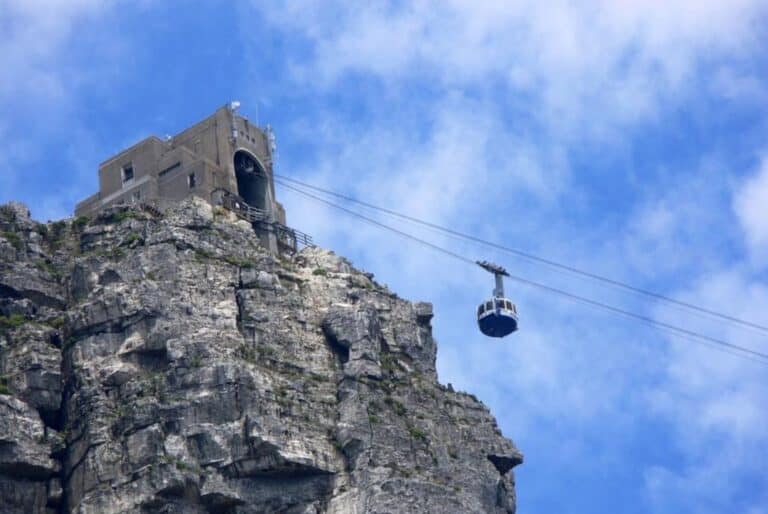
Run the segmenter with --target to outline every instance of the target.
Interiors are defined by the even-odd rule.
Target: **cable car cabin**
[[[518,317],[515,305],[509,299],[498,297],[480,304],[477,314],[479,327],[482,333],[491,337],[505,337],[518,329]]]

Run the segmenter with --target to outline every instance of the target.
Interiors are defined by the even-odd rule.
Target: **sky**
[[[404,1],[318,1],[0,0],[0,202],[23,200],[41,222],[71,216],[76,202],[96,191],[98,163],[148,135],[174,134],[234,99],[252,122],[274,127],[278,144],[276,172],[594,273],[764,325],[768,322],[768,5],[764,0]],[[525,453],[525,463],[516,469],[519,513],[768,513],[768,367],[508,280],[505,288],[520,312],[520,331],[502,340],[486,338],[476,330],[475,308],[493,289],[492,277],[484,271],[355,220],[278,186],[277,197],[286,207],[288,223],[377,277],[404,298],[434,303],[439,380],[475,394],[491,408],[503,431]],[[471,258],[496,261],[517,275],[766,353],[768,335],[628,294],[484,247],[407,226],[407,230]]]

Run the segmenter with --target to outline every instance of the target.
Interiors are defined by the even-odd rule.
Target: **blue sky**
[[[367,2],[302,0],[276,3],[240,1],[185,2],[68,0],[0,0],[0,201],[21,200],[43,221],[71,215],[75,202],[95,191],[97,163],[146,135],[175,133],[234,98],[242,101],[241,113],[276,128],[279,172],[539,255],[764,324],[768,323],[768,65],[765,1],[741,0],[472,2],[464,1]],[[278,189],[290,223],[372,273],[404,297],[434,302],[440,380],[479,395],[527,457],[517,473],[520,513],[768,513],[768,368],[509,282],[506,287],[521,311],[521,331],[502,341],[483,338],[475,329],[474,308],[493,288],[488,275]],[[499,261],[517,274],[766,352],[767,336],[642,300],[487,249],[416,231],[436,242],[473,257]]]

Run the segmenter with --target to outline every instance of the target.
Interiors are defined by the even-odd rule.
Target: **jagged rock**
[[[472,396],[438,384],[435,366],[436,345],[431,333],[432,305],[403,301],[333,252],[311,247],[292,257],[274,257],[262,249],[248,224],[214,210],[204,201],[191,198],[161,217],[122,207],[104,211],[94,218],[37,225],[20,206],[0,207],[0,256],[14,256],[0,262],[0,455],[0,503],[7,512],[328,513],[514,513],[515,497],[513,467],[522,462],[522,454],[501,434],[488,410]]]
[[[56,337],[56,332],[49,328],[28,323],[13,341],[17,344],[8,346],[0,358],[0,376],[4,377],[5,384],[12,389],[17,397],[36,409],[49,425],[54,426],[58,425],[58,416],[61,404],[62,391],[61,368],[61,350],[52,344]]]
[[[37,413],[25,403],[16,398],[6,395],[0,395],[0,476],[43,484],[41,490],[45,491],[46,481],[58,473],[60,464],[51,458],[51,444],[47,442],[45,427]]]
[[[337,305],[331,307],[323,322],[322,327],[331,346],[338,354],[344,368],[345,374],[352,377],[362,377],[381,378],[379,355],[381,344],[381,334],[378,317],[375,307],[371,305],[359,306]]]
[[[514,467],[523,463],[523,457],[521,453],[516,451],[508,455],[488,455],[488,459],[492,462],[501,475],[504,475]]]
[[[15,223],[20,224],[30,223],[31,219],[31,214],[29,209],[24,203],[12,201],[2,206],[2,207],[5,212]]]

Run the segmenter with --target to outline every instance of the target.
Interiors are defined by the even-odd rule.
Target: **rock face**
[[[435,367],[436,345],[431,335],[432,305],[404,301],[329,251],[309,248],[290,258],[275,258],[263,250],[249,225],[194,198],[160,217],[139,210],[115,209],[88,220],[82,218],[44,225],[33,222],[23,205],[0,206],[0,503],[3,513],[107,513],[130,512],[203,513],[511,513],[516,509],[512,467],[522,462],[521,453],[501,434],[491,414],[475,397],[438,384]]]

